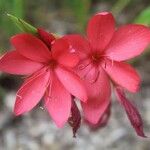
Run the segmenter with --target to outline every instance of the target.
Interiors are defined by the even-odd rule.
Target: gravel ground
[[[51,121],[49,116],[46,111],[38,107],[31,112],[23,116],[15,118],[12,113],[12,109],[15,97],[15,92],[11,92],[6,96],[5,100],[5,104],[3,108],[0,113],[0,150],[86,150],[100,150],[98,149],[105,150],[150,150],[150,143],[149,139],[145,139],[137,137],[126,116],[123,110],[116,100],[113,95],[112,115],[107,126],[99,130],[93,131],[87,127],[83,122],[82,125],[78,132],[77,138],[72,138],[72,132],[69,126],[65,125],[64,129],[58,129],[52,121]],[[144,120],[145,132],[150,137],[150,98],[150,84],[148,84],[148,80],[149,72],[144,72],[143,67],[138,67],[139,72],[142,72],[142,76],[144,76],[144,79],[141,91],[137,94],[133,95],[127,95],[132,99],[139,109]],[[149,64],[145,63],[145,68],[149,66]]]

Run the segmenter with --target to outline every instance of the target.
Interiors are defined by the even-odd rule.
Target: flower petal
[[[12,51],[8,52],[1,57],[0,62],[0,70],[5,72],[7,73],[21,75],[29,75],[33,73],[43,67],[44,66],[40,63],[29,60],[31,59],[26,58],[21,55],[16,51]]]
[[[59,63],[60,64],[62,64],[64,66],[73,68],[74,67],[78,64],[79,60],[79,58],[75,53],[69,54],[71,53],[64,53],[64,54],[60,56],[57,60]]]
[[[51,45],[52,41],[56,40],[55,39],[55,38],[52,34],[47,32],[40,28],[36,29],[38,30],[38,33],[42,41],[46,44],[49,49],[51,49]]]
[[[110,41],[115,30],[115,21],[111,13],[107,12],[101,12],[103,13],[99,13],[93,16],[90,20],[88,24],[87,31],[87,35],[93,49],[95,50],[104,51],[104,49]]]
[[[67,40],[60,38],[62,39],[59,39],[55,40],[53,44],[52,45],[52,54],[53,58],[58,58],[62,55],[63,55],[64,52],[71,52],[69,51],[70,49],[69,50],[70,46],[68,42],[67,41]]]
[[[17,93],[17,96],[14,109],[15,114],[18,115],[22,114],[31,110],[41,99],[44,94],[47,87],[50,75],[50,73],[45,71],[46,70],[42,70],[42,72],[39,71],[39,75],[37,75],[33,78],[31,75],[32,80],[28,79],[29,81],[30,82],[25,81],[25,85],[24,83],[23,85]]]
[[[112,80],[119,85],[125,88],[131,92],[137,92],[140,86],[140,78],[138,74],[133,67],[128,64],[121,62],[115,62],[107,61],[106,64],[107,65],[103,67],[105,70],[109,75]]]
[[[106,126],[107,125],[110,118],[111,112],[111,106],[110,108],[111,104],[112,103],[110,103],[104,113],[100,119],[97,124],[93,124],[86,120],[85,119],[85,123],[89,125],[90,129],[94,130],[95,131]]]
[[[71,109],[71,96],[67,90],[65,89],[56,76],[53,75],[52,81],[52,85],[50,85],[48,93],[45,98],[45,106],[51,116],[58,127],[62,128],[67,121],[69,117]]]
[[[85,59],[87,60],[80,61],[79,65],[75,68],[75,69],[77,73],[80,77],[81,78],[88,81],[88,82],[92,83],[96,81],[99,75],[99,69],[97,69],[97,66],[93,65],[90,60],[91,59]]]
[[[76,97],[80,100],[84,102],[87,100],[87,94],[84,86],[82,82],[78,76],[73,72],[72,71],[62,67],[57,67],[55,71],[59,79],[64,86],[72,95]]]
[[[51,55],[48,48],[46,46],[41,40],[34,36],[30,34],[20,34],[16,35],[11,38],[11,42],[19,53],[24,56],[32,60],[40,62],[45,62],[49,61]]]
[[[66,39],[72,47],[74,49],[75,49],[77,54],[79,55],[80,59],[82,59],[86,58],[91,51],[90,45],[88,41],[83,37],[79,35],[75,34],[71,35],[67,35],[62,38],[65,39]]]
[[[124,108],[126,112],[127,116],[129,119],[137,134],[138,135],[142,137],[146,137],[143,130],[143,122],[141,117],[140,114],[137,109],[126,97],[124,92],[122,88],[118,87],[116,87],[116,92],[118,99],[118,100]]]
[[[142,25],[135,25],[129,24],[131,25],[126,25],[119,28],[114,34],[111,41],[108,46],[106,51],[106,55],[108,55],[112,60],[121,61],[129,59],[134,57],[140,55],[149,44],[150,42],[150,30],[146,27]]]
[[[89,83],[89,82],[85,80],[85,84],[87,89],[88,97],[87,103],[82,103],[82,106],[84,114],[85,119],[89,122],[93,124],[97,124],[98,122],[105,112],[107,108],[110,103],[111,88],[110,85],[109,79],[107,75],[106,74],[103,69],[100,69],[100,73],[98,78],[96,82],[94,83]]]
[[[71,67],[75,67],[79,61],[79,58],[75,52],[75,50],[71,48],[68,42],[66,41],[68,40],[62,39],[57,39],[59,40],[55,40],[54,44],[52,46],[52,56],[61,64],[65,66]]]

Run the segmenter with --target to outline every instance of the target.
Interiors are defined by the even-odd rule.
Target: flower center
[[[97,64],[99,64],[102,60],[103,56],[99,53],[98,52],[94,52],[91,56],[92,63]]]
[[[48,64],[51,69],[54,69],[56,67],[57,63],[57,61],[53,59],[51,60],[50,60]]]

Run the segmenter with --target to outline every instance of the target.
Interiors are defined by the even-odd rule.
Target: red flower
[[[78,53],[81,59],[80,63],[76,69],[78,73],[81,77],[85,79],[85,83],[88,93],[88,99],[87,103],[82,103],[82,107],[84,112],[85,119],[93,124],[97,124],[109,106],[110,102],[111,90],[110,81],[112,81],[113,85],[121,86],[131,92],[136,92],[139,88],[140,78],[136,71],[128,64],[122,61],[124,61],[137,56],[141,54],[150,42],[150,30],[146,27],[142,25],[137,25],[133,24],[121,26],[116,31],[115,26],[115,21],[111,13],[106,12],[102,12],[95,15],[91,18],[88,24],[87,31],[87,39],[78,35],[70,35],[63,37],[68,40],[72,46]],[[128,105],[124,105],[125,108]]]
[[[56,39],[51,35],[40,29],[39,30],[39,38],[36,37],[30,34],[19,34],[12,37],[11,40],[12,45],[15,47],[15,50],[7,52],[0,60],[0,70],[8,73],[20,75],[29,75],[17,93],[16,101],[14,109],[15,114],[19,115],[26,112],[31,110],[41,99],[44,95],[45,106],[48,111],[58,127],[62,127],[68,119],[70,115],[71,107],[71,101],[72,103],[71,95],[73,95],[84,102],[85,102],[87,98],[85,90],[81,80],[71,69],[77,64],[79,60],[76,54],[72,50],[69,45],[67,41],[63,39]]]

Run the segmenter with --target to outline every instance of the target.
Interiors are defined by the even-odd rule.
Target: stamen
[[[91,67],[84,73],[83,78],[84,80],[86,77],[92,69],[92,64]],[[89,65],[88,64],[88,66],[89,66]]]
[[[91,83],[95,83],[98,79],[100,73],[99,68],[97,71],[97,67],[96,69],[93,65],[92,68],[89,69],[87,73],[86,71],[86,73],[83,77],[85,78],[83,79],[86,79],[91,71],[94,69],[95,69],[95,71],[92,78],[94,78],[88,81]]]
[[[48,64],[48,66],[52,69],[54,69],[57,65],[57,61],[53,59],[51,59]]]
[[[112,59],[107,55],[103,55],[104,57],[104,62],[105,60],[104,64],[105,63],[104,67],[106,70],[107,64],[107,60],[108,58],[111,62],[111,66],[112,68],[114,64],[114,60]]]
[[[104,58],[104,67],[106,70],[107,66],[107,62],[105,56]]]
[[[86,65],[82,64],[78,66],[79,71],[80,70],[83,70],[84,69],[90,65],[90,63],[89,63]]]
[[[42,68],[39,72],[38,70],[35,74],[31,75],[32,76],[26,79],[24,84],[22,86],[17,93],[24,88],[24,87],[35,79],[37,78],[41,75],[45,73],[46,72],[42,71],[43,69],[47,69],[46,68]]]
[[[78,67],[79,70],[82,70],[89,66],[91,63],[90,59],[89,61],[88,59],[87,64],[83,64],[87,62],[85,62],[86,60],[85,58],[83,61]]]
[[[96,75],[95,74],[95,79],[91,80],[91,83],[95,83],[98,79],[100,73],[99,69],[97,73],[95,73]]]
[[[21,96],[17,94],[16,93],[16,97],[19,97],[17,98],[22,99],[22,96]]]
[[[49,85],[48,91],[49,90],[48,92],[47,90],[47,101],[45,103],[46,106],[51,98],[52,88],[52,78],[50,78],[48,83]]]

